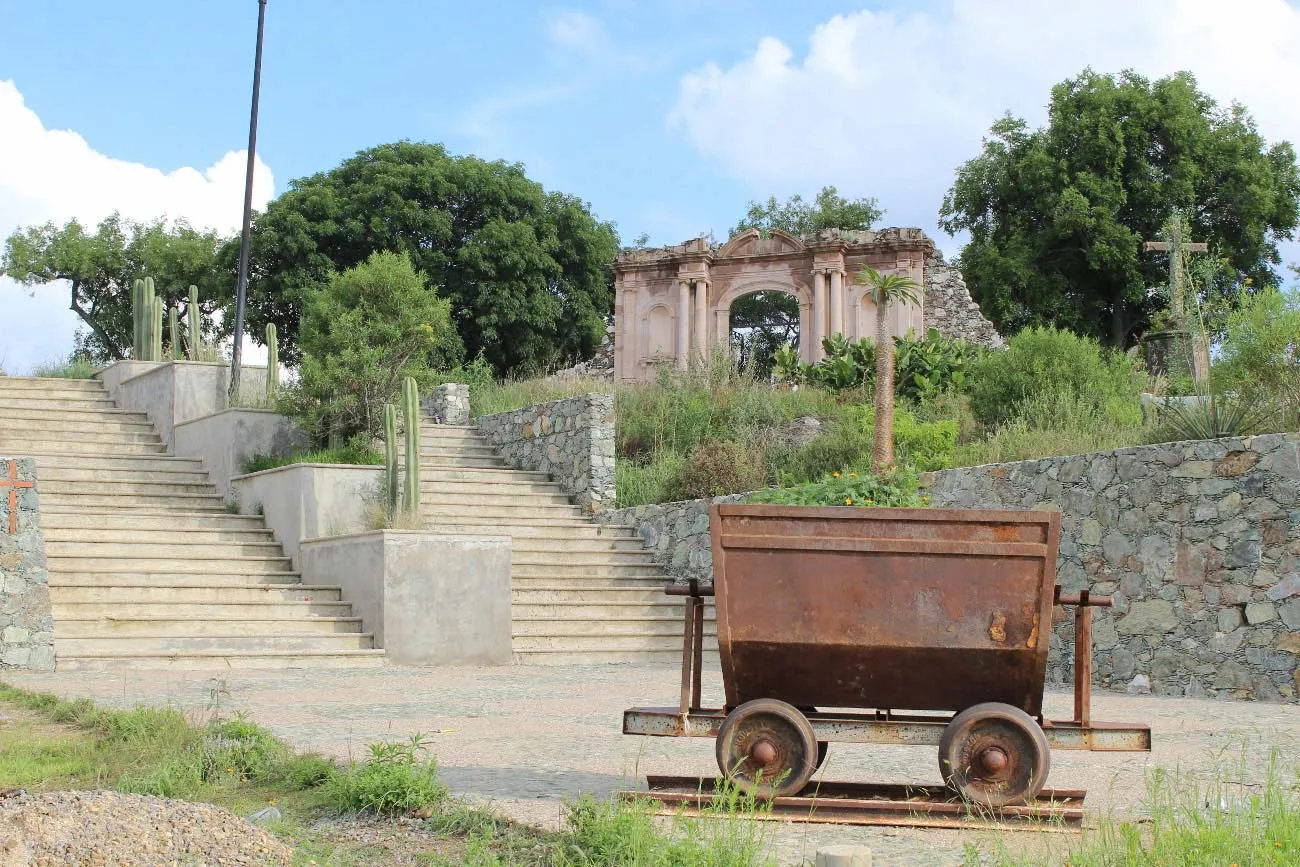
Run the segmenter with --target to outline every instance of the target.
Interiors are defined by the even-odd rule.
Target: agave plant
[[[1231,395],[1211,393],[1191,402],[1175,399],[1166,399],[1158,412],[1160,437],[1168,441],[1201,440],[1247,435],[1258,432],[1270,416],[1271,406]]]

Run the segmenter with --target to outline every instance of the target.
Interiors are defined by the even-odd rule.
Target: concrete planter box
[[[146,366],[144,370],[117,382],[113,398],[120,408],[145,412],[158,431],[169,451],[174,450],[174,428],[178,424],[223,411],[228,408],[229,368],[225,364],[181,361],[160,363],[121,362],[134,367],[122,369],[121,374],[134,372],[138,365]],[[265,392],[266,368],[244,367],[241,379],[241,394],[255,399]],[[117,370],[105,382],[117,375]]]
[[[231,486],[241,514],[261,514],[296,566],[300,566],[299,552],[303,540],[366,531],[368,511],[379,502],[383,467],[316,464],[294,464],[231,478]]]
[[[506,664],[511,663],[511,601],[510,578],[511,544],[509,537],[443,536],[420,531],[382,531],[303,541],[300,553],[304,583],[342,586],[343,595],[391,662],[415,666]]]
[[[229,409],[193,420],[176,424],[174,430],[174,452],[178,457],[201,458],[213,484],[227,497],[233,495],[232,478],[244,474],[244,466],[249,459],[259,455],[284,457],[307,446],[308,436],[292,419],[270,410],[246,409]]]
[[[117,400],[120,383],[160,366],[165,362],[148,362],[127,360],[115,362],[94,373],[94,377],[102,382],[107,390],[111,399]]]

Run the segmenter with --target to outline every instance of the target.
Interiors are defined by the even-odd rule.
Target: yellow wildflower
[[[839,478],[841,474],[837,471],[836,471],[832,474],[834,478]]]
[[[852,505],[853,503],[852,499],[850,498],[846,498],[845,500],[845,504],[848,505]]]
[[[849,475],[850,478],[855,478],[857,477],[857,473],[852,471]]]

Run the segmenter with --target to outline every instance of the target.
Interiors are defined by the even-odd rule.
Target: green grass
[[[61,361],[51,361],[37,366],[33,369],[32,376],[36,377],[49,378],[91,379],[96,371],[96,367],[88,360],[77,358],[71,358]]]
[[[384,454],[371,448],[351,446],[335,447],[298,452],[285,456],[256,455],[245,462],[244,472],[251,473],[301,463],[349,465],[380,466],[384,464]]]
[[[0,726],[0,782],[37,791],[109,789],[212,803],[244,816],[273,803],[282,813],[282,821],[267,830],[294,848],[295,866],[370,867],[394,864],[548,867],[754,867],[770,865],[767,824],[748,820],[759,807],[731,792],[702,819],[657,823],[649,807],[583,798],[567,805],[565,828],[557,834],[538,831],[453,799],[437,776],[437,764],[418,735],[406,741],[374,744],[361,761],[341,764],[314,754],[299,754],[247,718],[220,714],[225,688],[216,680],[210,684],[210,712],[197,717],[172,708],[100,709],[86,699],[70,702],[0,684],[0,704],[28,710],[31,717]],[[358,829],[382,843],[357,843]]]

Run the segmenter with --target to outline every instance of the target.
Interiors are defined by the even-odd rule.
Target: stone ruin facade
[[[919,303],[895,305],[890,314],[893,335],[922,334],[932,326],[948,337],[963,337],[983,345],[1001,346],[1001,338],[978,310],[957,271],[945,265],[932,240],[916,227],[860,231],[826,230],[800,239],[777,229],[765,238],[755,228],[738,234],[719,246],[702,237],[672,247],[624,250],[615,262],[615,308],[613,378],[621,383],[653,380],[660,365],[683,369],[730,345],[730,308],[735,299],[758,292],[782,292],[798,299],[800,312],[799,351],[802,361],[813,364],[823,358],[822,339],[837,333],[851,340],[874,337],[876,310],[868,289],[852,279],[862,265],[911,278],[925,288]]]

